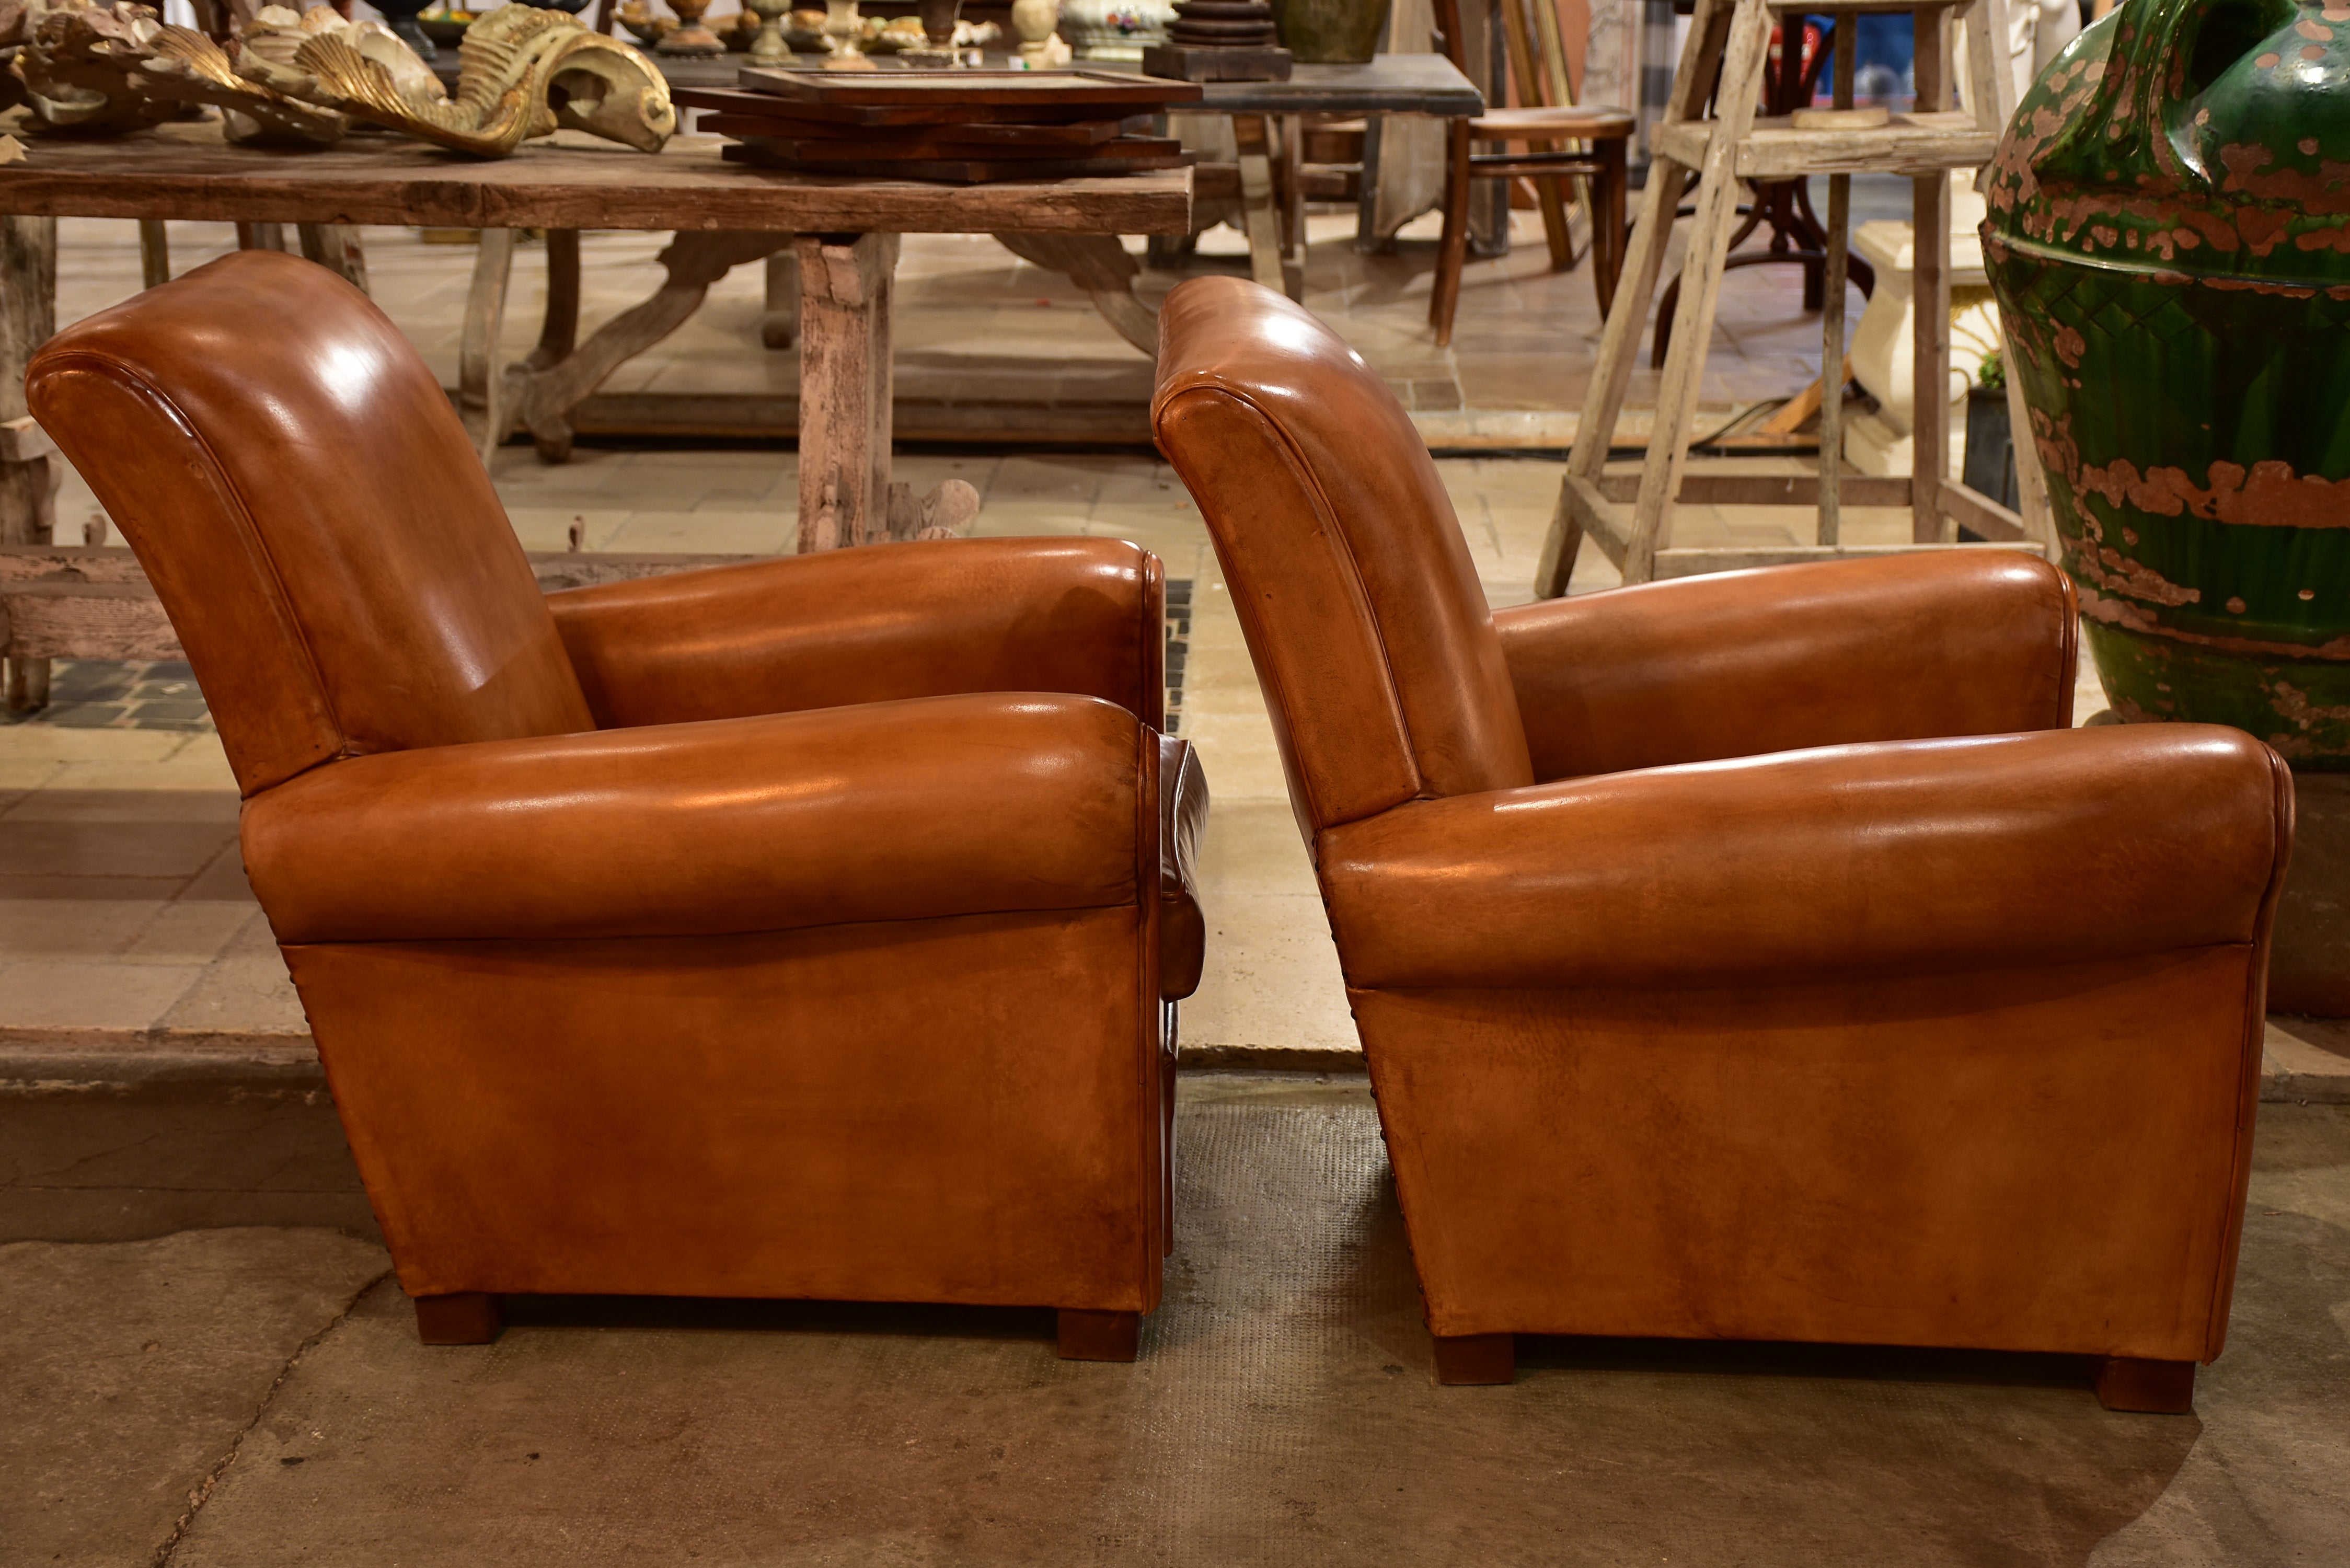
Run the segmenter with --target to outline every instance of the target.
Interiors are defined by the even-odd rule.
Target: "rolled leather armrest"
[[[1825,745],[2061,728],[2070,724],[2078,623],[2073,590],[2061,570],[2019,551],[1926,553],[1751,570],[1638,586],[1497,611],[1493,618],[1512,673],[1537,781]]]
[[[1162,998],[1171,1001],[1189,996],[1198,987],[1203,970],[1205,937],[1203,912],[1198,898],[1197,854],[1209,810],[1210,799],[1204,772],[1191,745],[1181,740],[1160,735],[1158,742],[1160,817],[1160,986]]]
[[[1133,904],[1139,896],[1139,816],[1158,738],[1123,710],[1097,699],[1029,694],[936,698],[811,712],[450,746],[334,761],[246,801],[241,826],[245,861],[255,888],[281,942],[561,938],[732,933],[993,912],[1063,910]]]
[[[1367,988],[1702,985],[2051,964],[2257,940],[2265,930],[2290,848],[2291,776],[2270,749],[2233,729],[2167,724],[1830,748],[1742,761],[1685,765],[1416,803],[1320,835],[1317,861],[1349,985]]]
[[[877,545],[562,591],[546,598],[599,725],[612,727],[676,722],[977,691],[1052,691],[1097,697],[1122,706],[1155,728],[1163,722],[1164,573],[1156,556],[1128,542],[1089,538],[1000,538]]]

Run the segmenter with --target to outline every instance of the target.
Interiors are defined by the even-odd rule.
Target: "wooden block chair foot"
[[[2198,1365],[2192,1361],[2152,1360],[2116,1356],[2105,1359],[2095,1377],[2095,1392],[2101,1404],[2109,1410],[2164,1414],[2191,1414]]]
[[[1481,1334],[1452,1336],[1436,1335],[1433,1341],[1437,1383],[1446,1386],[1504,1385],[1515,1382],[1515,1336],[1512,1334]]]
[[[1133,1312],[1108,1312],[1061,1309],[1057,1312],[1056,1347],[1060,1359],[1131,1363],[1139,1358],[1140,1314]]]
[[[415,1297],[413,1303],[419,1341],[427,1345],[469,1345],[493,1343],[503,1330],[503,1317],[498,1296],[478,1292]]]
[[[1236,278],[1198,278],[1165,299],[1154,432],[1207,523],[1262,687],[1347,982],[1443,1376],[1504,1366],[1490,1343],[1515,1333],[1872,1344],[2108,1355],[2107,1400],[2175,1408],[2224,1340],[2249,1171],[2270,934],[2292,840],[2293,779],[2272,750],[2236,730],[2182,723],[2071,728],[2079,616],[2070,582],[2048,562],[2014,552],[1899,555],[1664,581],[1492,611],[1435,465],[1384,381],[1301,306]]]
[[[1163,736],[1164,570],[1135,545],[1092,539],[938,540],[830,551],[545,595],[439,381],[388,318],[328,270],[256,250],[202,267],[53,336],[30,367],[31,410],[94,488],[154,584],[205,692],[242,794],[242,857],[303,1000],[357,1164],[427,1341],[481,1341],[495,1332],[497,1293],[764,1297],[1072,1307],[1132,1321],[1158,1303],[1172,1204],[1166,1073],[1173,1002],[1196,986],[1205,933],[1192,889],[1206,787],[1188,745]]]

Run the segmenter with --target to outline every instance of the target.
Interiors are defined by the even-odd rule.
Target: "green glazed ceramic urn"
[[[2268,742],[2302,768],[2350,769],[2350,0],[2128,0],[2061,54],[2022,101],[1991,169],[1983,244],[2061,535],[2098,669],[2117,714],[2127,721],[2186,719],[2234,724]]]

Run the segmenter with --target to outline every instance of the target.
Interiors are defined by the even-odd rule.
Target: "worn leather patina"
[[[1298,306],[1240,279],[1201,278],[1167,296],[1154,416],[1159,441],[1201,507],[1273,717],[1366,1052],[1442,1376],[1456,1381],[1506,1381],[1509,1333],[1759,1338],[2075,1352],[2159,1376],[2100,1382],[2116,1406],[2172,1408],[2224,1339],[2259,1081],[2268,939],[2292,837],[2291,779],[2274,752],[2235,730],[2192,724],[2072,730],[2075,601],[2062,573],[2022,552],[1930,553],[1722,574],[1491,611],[1436,467],[1381,378]]]
[[[1186,743],[1161,736],[1163,579],[1157,559],[1124,541],[1053,538],[904,543],[542,595],[500,503],[436,378],[382,313],[326,268],[260,250],[227,256],[58,333],[31,365],[30,404],[138,553],[189,653],[242,788],[244,858],[301,996],[369,1196],[428,1339],[484,1338],[499,1293],[649,1293],[1030,1304],[1098,1322],[1158,1302],[1171,1207],[1171,1003],[1198,983],[1203,933],[1193,874],[1206,786]]]

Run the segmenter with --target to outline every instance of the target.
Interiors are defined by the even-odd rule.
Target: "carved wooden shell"
[[[95,134],[134,130],[174,118],[186,104],[207,104],[224,110],[226,136],[233,141],[298,146],[331,145],[348,130],[348,118],[332,110],[294,102],[238,76],[223,49],[200,32],[161,23],[155,11],[141,5],[53,9],[36,17],[14,68],[31,92],[36,119],[51,128]]]
[[[661,73],[635,50],[589,30],[570,15],[511,4],[495,9],[468,28],[460,48],[460,80],[453,99],[407,47],[378,23],[348,23],[323,6],[298,16],[280,6],[265,7],[243,36],[237,67],[244,77],[286,96],[400,130],[457,151],[490,158],[508,155],[525,140],[564,129],[577,129],[650,152],[659,151],[677,127],[676,112]]]

